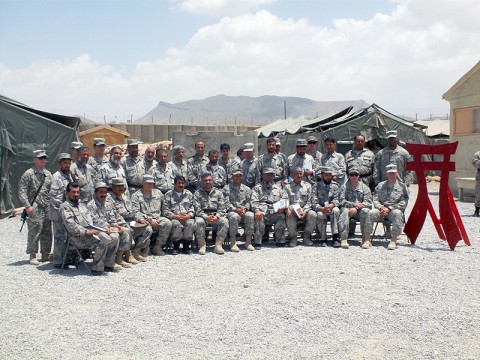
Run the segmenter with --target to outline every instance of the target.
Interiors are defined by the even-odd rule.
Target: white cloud
[[[172,2],[176,3],[179,9],[183,11],[204,15],[217,16],[238,16],[249,12],[258,10],[263,5],[275,2],[277,0],[172,0]]]
[[[8,69],[0,64],[0,81],[4,95],[43,109],[69,114],[86,114],[100,121],[105,113],[110,120],[116,114],[120,119],[143,116],[160,101],[175,102],[206,97],[218,94],[259,96],[265,94],[308,97],[317,100],[346,100],[361,99],[378,104],[398,114],[427,116],[432,114],[445,115],[448,111],[448,104],[440,98],[446,90],[478,61],[478,42],[480,31],[475,24],[475,14],[480,13],[480,2],[464,0],[461,7],[452,1],[398,1],[398,8],[391,14],[378,14],[368,21],[349,19],[337,19],[332,27],[313,26],[308,20],[281,19],[264,10],[235,17],[222,18],[216,23],[198,30],[184,47],[170,49],[160,60],[139,62],[131,74],[123,75],[110,66],[101,64],[84,55],[69,60],[37,62],[21,70]]]

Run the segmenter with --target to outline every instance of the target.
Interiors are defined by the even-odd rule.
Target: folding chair
[[[90,269],[87,265],[85,261],[85,259],[80,250],[74,243],[73,241],[70,241],[70,237],[67,232],[67,240],[63,257],[63,261],[61,267],[61,272],[62,274],[65,267],[66,261],[68,254],[72,252],[78,256],[75,259],[74,266],[78,269],[79,264],[81,261],[91,276],[92,273]]]

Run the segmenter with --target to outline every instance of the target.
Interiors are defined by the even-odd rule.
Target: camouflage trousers
[[[107,234],[101,232],[97,235],[85,235],[80,237],[72,236],[71,241],[80,249],[89,249],[94,251],[92,270],[97,271],[104,271],[104,267],[114,267],[115,263],[115,256],[118,249],[118,236],[111,237]]]
[[[339,231],[338,226],[340,214],[340,210],[338,207],[334,207],[330,213],[331,214],[325,214],[321,212],[317,212],[317,225],[320,236],[320,240],[327,240],[327,222],[330,221],[331,234],[338,234]]]
[[[56,265],[61,265],[63,261],[63,257],[65,250],[66,243],[67,237],[67,233],[62,221],[52,220],[54,237],[53,263]]]
[[[225,239],[228,233],[229,226],[227,218],[223,217],[219,217],[217,223],[214,225],[212,225],[212,229],[217,232],[217,238]],[[207,224],[204,219],[200,217],[196,217],[195,220],[196,224],[195,235],[198,238],[205,238],[205,233]]]
[[[146,226],[148,227],[142,228],[134,228],[133,231],[133,239],[134,241],[132,242],[131,249],[133,250],[138,249],[136,250],[148,249],[150,244],[150,239],[153,233],[153,231],[150,225]]]
[[[130,250],[132,242],[132,234],[130,230],[131,229],[126,229],[121,233],[113,233],[109,234],[112,238],[116,238],[118,241],[118,250],[121,251],[125,251]]]
[[[52,244],[52,227],[51,222],[47,217],[48,207],[42,207],[35,204],[33,208],[33,211],[27,219],[28,232],[27,239],[27,245],[26,254],[37,253],[39,249],[39,242],[40,244],[40,251],[42,254],[46,254],[50,253]]]
[[[229,234],[230,238],[235,237],[240,224],[243,224],[244,231],[246,236],[251,238],[254,232],[254,214],[248,210],[242,218],[238,213],[232,211],[227,214],[227,218],[229,223]]]
[[[155,239],[155,244],[159,244],[160,246],[164,246],[167,242],[171,232],[172,226],[172,224],[170,220],[164,217],[160,217],[158,220],[159,225],[157,229],[152,229],[151,239]]]
[[[475,192],[476,190],[475,199],[475,207],[480,207],[480,179],[477,179],[476,181]]]
[[[254,244],[262,244],[262,239],[265,232],[265,224],[274,224],[275,238],[276,243],[285,243],[285,234],[286,222],[284,213],[275,213],[273,214],[264,214],[263,219],[261,220],[255,220],[255,225]]]
[[[359,209],[355,215],[351,216],[349,214],[349,208],[342,208],[340,212],[339,221],[338,226],[341,239],[347,239],[348,237],[350,218],[359,220],[361,228],[362,235],[371,234],[373,228],[370,219],[369,214],[370,208],[365,208]]]
[[[395,209],[390,211],[390,212],[386,219],[390,220],[392,224],[391,233],[393,235],[401,235],[403,226],[404,223],[402,210]],[[369,231],[370,235],[373,231],[373,223],[383,221],[384,217],[380,215],[379,210],[375,209],[369,211],[370,222],[368,222],[371,226],[370,230],[366,228],[365,231]]]
[[[289,237],[294,240],[297,236],[297,228],[299,224],[305,224],[305,233],[312,234],[315,230],[317,219],[317,215],[313,210],[309,210],[307,214],[306,218],[300,219],[294,214],[290,217],[286,217],[286,223],[288,231]]]
[[[183,223],[178,220],[171,220],[171,237],[172,241],[185,240],[193,240],[193,236],[195,229],[195,219],[189,219]]]

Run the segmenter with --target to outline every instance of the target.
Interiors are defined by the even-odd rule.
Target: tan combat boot
[[[346,249],[348,249],[349,248],[348,239],[342,239],[341,242],[341,248]]]
[[[34,265],[36,265],[34,266],[39,265],[39,262],[36,257],[36,253],[30,253],[30,264]]]
[[[397,245],[398,235],[392,235],[392,238],[387,248],[389,250],[395,250],[397,249]]]
[[[223,245],[224,239],[221,235],[220,237],[217,233],[217,237],[215,242],[214,253],[221,255],[223,255],[225,252],[223,248]]]
[[[52,257],[50,253],[42,253],[41,258],[41,262],[48,262],[52,261]]]
[[[199,255],[205,255],[206,253],[206,242],[204,237],[199,237],[197,240],[197,241],[199,248],[199,252],[198,250]]]
[[[362,249],[367,249],[371,248],[372,244],[369,233],[368,234],[363,236],[364,240],[361,245]]]
[[[128,263],[135,265],[139,263],[138,262],[133,256],[130,250],[128,250],[124,252],[125,261]]]
[[[145,258],[140,254],[140,250],[138,249],[134,249],[133,253],[133,257],[139,262],[145,262],[147,261],[146,258]]]
[[[124,251],[117,251],[116,256],[115,262],[119,265],[123,267],[124,268],[130,268],[131,266],[128,262],[124,261],[123,257]]]
[[[123,270],[123,267],[119,264],[115,263],[113,267],[114,270],[116,271]]]
[[[230,246],[231,252],[238,252],[240,251],[237,245],[236,244],[236,236],[230,238]]]
[[[252,245],[252,235],[246,235],[244,247],[247,251],[254,251],[255,249]]]

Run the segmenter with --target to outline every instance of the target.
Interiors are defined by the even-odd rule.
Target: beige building
[[[450,141],[459,143],[456,154],[453,159],[456,163],[456,171],[450,175],[449,182],[453,194],[457,197],[458,191],[458,184],[466,189],[464,193],[474,194],[474,179],[476,174],[476,170],[472,164],[472,158],[474,153],[480,150],[480,60],[476,65],[458,80],[448,91],[443,94],[443,99],[450,101]],[[468,179],[458,181],[457,178],[466,178]]]

